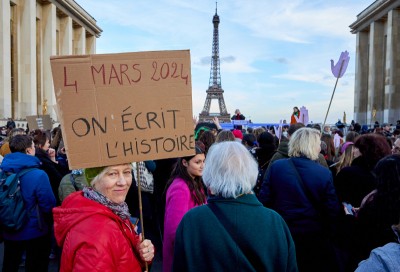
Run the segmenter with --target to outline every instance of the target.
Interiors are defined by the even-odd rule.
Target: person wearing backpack
[[[39,169],[40,165],[39,159],[35,157],[35,148],[32,138],[27,135],[17,135],[11,139],[10,144],[11,154],[6,155],[0,167],[2,171],[9,173],[17,173],[28,168],[35,168],[19,177],[20,183],[20,188],[28,214],[28,221],[18,230],[9,230],[3,227],[4,245],[4,254],[3,271],[17,271],[22,258],[23,251],[26,251],[26,258],[25,265],[26,271],[47,271],[48,267],[51,244],[52,212],[52,208],[55,207],[56,201],[47,175],[44,171]]]
[[[58,207],[61,203],[61,202],[58,196],[58,189],[62,178],[70,172],[65,165],[59,164],[56,158],[56,154],[55,150],[50,148],[50,134],[43,130],[37,129],[31,132],[35,146],[35,156],[40,160],[41,164],[40,169],[44,170],[48,176],[50,181],[54,196],[56,197],[57,205]]]

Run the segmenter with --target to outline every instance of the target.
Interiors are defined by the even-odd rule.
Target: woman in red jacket
[[[150,262],[154,256],[154,247],[150,240],[141,241],[130,221],[130,216],[125,199],[132,182],[132,167],[130,163],[120,165],[85,169],[85,176],[91,187],[85,187],[82,191],[71,194],[63,201],[62,206],[53,209],[55,236],[58,243],[62,248],[62,253],[60,271],[142,271],[145,262]]]
[[[293,110],[293,112],[291,116],[291,120],[290,125],[295,124],[301,122],[299,123],[303,123],[300,121],[300,111],[298,107],[294,107]]]

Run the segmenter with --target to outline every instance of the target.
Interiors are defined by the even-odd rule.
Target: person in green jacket
[[[263,206],[257,199],[252,190],[255,184],[258,172],[257,163],[243,145],[237,142],[222,142],[212,145],[208,154],[203,174],[203,180],[209,195],[208,204],[197,207],[187,212],[180,223],[176,232],[173,265],[173,271],[298,271],[295,248],[290,232],[285,222],[279,214]]]
[[[74,192],[82,190],[84,186],[85,187],[89,186],[84,174],[83,169],[79,169],[75,170],[71,170],[73,171],[71,173],[64,176],[61,181],[58,190],[58,194],[61,202],[69,195]]]

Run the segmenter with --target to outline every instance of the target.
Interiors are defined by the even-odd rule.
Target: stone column
[[[73,41],[72,20],[70,17],[64,17],[60,19],[60,34],[59,32],[60,38],[60,55],[71,55],[73,51],[72,45]]]
[[[16,104],[16,118],[24,118],[28,115],[32,115],[37,114],[36,79],[36,1],[26,0],[20,0],[18,7],[18,16],[20,28],[18,32],[18,49],[19,47],[18,72],[19,76],[18,81],[18,101]]]
[[[384,103],[383,99],[384,95],[384,23],[380,21],[374,21],[370,26],[369,49],[369,60],[368,91],[368,95],[369,99],[367,115],[367,123],[371,124],[376,121],[383,122],[383,113]],[[374,109],[376,112],[376,117],[374,118],[372,117]]]
[[[5,118],[12,117],[11,106],[11,62],[10,27],[10,5],[9,1],[1,1],[0,6],[0,58],[1,62],[0,69],[0,118]]]
[[[84,54],[95,54],[95,44],[96,40],[95,36],[91,35],[87,37],[86,38],[86,53]]]
[[[42,52],[43,60],[42,62],[43,66],[43,90],[42,101],[40,101],[41,107],[43,106],[44,99],[47,99],[47,112],[53,119],[58,120],[52,106],[55,106],[56,102],[52,77],[52,73],[51,69],[50,58],[51,56],[56,55],[57,50],[56,49],[56,6],[52,4],[43,5],[42,14],[43,40],[43,54]],[[42,113],[42,110],[39,112]]]
[[[368,45],[369,31],[361,31],[357,32],[356,43],[356,56],[355,71],[356,69],[355,78],[355,84],[354,107],[354,120],[362,125],[367,123],[367,116],[368,94]]]
[[[387,38],[386,59],[385,82],[384,119],[385,122],[394,123],[395,125],[396,120],[400,119],[400,28],[399,24],[400,20],[400,14],[399,10],[392,10],[388,13],[387,28]]]
[[[73,50],[74,48],[73,54],[76,55],[81,55],[86,53],[86,43],[85,30],[83,27],[79,26],[80,27],[76,27],[73,29],[74,37]]]

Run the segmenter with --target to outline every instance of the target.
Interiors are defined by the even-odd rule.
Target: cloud
[[[199,62],[194,62],[194,64],[201,65],[201,66],[205,65],[210,66],[211,64],[211,56],[209,56],[201,58]]]
[[[360,10],[360,7],[367,7],[369,4],[362,4],[360,0],[356,3],[341,0],[335,1],[318,1],[284,0],[273,2],[270,1],[262,2],[254,0],[244,1],[237,0],[234,3],[233,13],[239,15],[233,17],[235,22],[246,27],[251,31],[253,35],[269,39],[278,40],[296,43],[307,43],[314,42],[317,37],[327,36],[347,39],[349,31],[343,31],[354,21],[357,14],[356,10]],[[365,3],[371,3],[371,1],[364,1]]]
[[[218,2],[218,12],[221,22],[219,26],[219,48],[222,80],[225,102],[230,113],[239,107],[245,115],[251,116],[254,121],[263,121],[268,122],[284,118],[289,119],[293,106],[306,105],[309,109],[313,121],[323,120],[335,81],[330,70],[330,59],[337,60],[341,51],[348,50],[350,54],[350,61],[346,74],[339,82],[328,120],[336,123],[338,116],[345,110],[350,121],[354,107],[355,46],[356,36],[350,33],[349,25],[356,20],[356,15],[371,4],[374,0],[359,0],[355,1],[341,0],[308,1],[302,0],[261,1],[257,0],[232,0]],[[215,12],[215,1],[198,1],[195,5],[185,0],[160,0],[156,3],[145,1],[120,0],[117,6],[113,1],[103,0],[75,0],[96,19],[98,24],[104,31],[96,43],[98,53],[190,49],[192,64],[193,114],[199,114],[204,104],[210,73],[213,32],[212,18]]]
[[[206,56],[208,57],[203,57],[199,60],[201,61],[195,61],[194,64],[202,66],[211,66],[211,56]],[[232,63],[237,59],[233,56],[226,56],[228,57],[224,57],[220,58],[220,63]]]
[[[274,58],[273,60],[276,62],[283,64],[288,64],[289,63],[288,59],[284,58],[285,57],[282,57],[278,58]]]
[[[232,63],[234,62],[236,58],[233,56],[226,56],[228,57],[224,57],[220,58],[220,62],[223,63]]]

